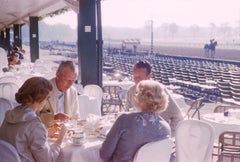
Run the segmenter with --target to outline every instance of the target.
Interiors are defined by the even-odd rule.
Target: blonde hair
[[[141,105],[141,110],[145,112],[161,112],[165,110],[168,104],[168,97],[164,91],[164,89],[163,85],[156,81],[150,80],[144,80],[140,82],[139,82],[137,86],[137,92],[135,96],[135,99],[138,105]]]

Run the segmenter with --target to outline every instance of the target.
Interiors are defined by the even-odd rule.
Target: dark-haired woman
[[[37,111],[41,110],[46,103],[49,95],[53,87],[50,82],[46,79],[41,77],[33,77],[25,81],[25,82],[18,91],[15,95],[16,101],[21,104],[13,109],[6,112],[4,121],[0,129],[0,139],[7,141],[15,147],[22,161],[23,162],[31,162],[35,161],[40,162],[49,162],[54,161],[58,158],[60,151],[60,146],[62,142],[67,129],[62,124],[60,127],[60,133],[59,138],[50,147],[47,142],[47,131],[44,125],[40,119],[36,114]]]

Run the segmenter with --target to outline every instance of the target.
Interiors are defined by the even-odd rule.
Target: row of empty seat
[[[230,62],[224,61],[193,58],[180,57],[161,55],[132,55],[116,54],[112,53],[110,54],[104,55],[104,63],[112,66],[115,72],[119,73],[130,78],[131,79],[132,70],[134,63],[140,60],[148,60],[152,64],[153,68],[153,78],[158,81],[166,85],[175,84],[170,80],[175,79],[181,81],[201,84],[202,85],[209,85],[211,82],[211,86],[215,86],[215,90],[207,99],[215,101],[219,100],[219,97],[225,97],[232,98],[235,100],[240,100],[240,76],[240,64],[235,62]],[[190,89],[204,97],[205,95],[204,89],[199,86],[199,88]],[[223,81],[234,86],[233,88],[228,87],[228,89],[220,88]],[[195,99],[200,96],[194,96]]]

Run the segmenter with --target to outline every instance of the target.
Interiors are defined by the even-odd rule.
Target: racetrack
[[[173,46],[162,46],[160,45],[156,46],[156,44],[153,48],[154,53],[158,53],[168,55],[175,55],[189,57],[198,57],[205,58],[204,49],[199,47],[191,47],[183,46],[185,47]],[[230,61],[239,61],[240,63],[240,47],[237,51],[237,49],[227,49],[219,48],[217,45],[215,53],[215,59],[225,60]],[[150,51],[150,46],[144,45],[142,45],[142,44],[138,46],[137,51]],[[121,48],[121,45],[119,44],[111,44],[111,48]]]
[[[154,47],[154,51],[157,51],[162,54],[177,55],[191,57],[205,57],[204,54],[204,50],[203,48],[191,47],[175,47],[157,46],[159,47]],[[227,60],[232,61],[240,61],[240,50],[230,49],[216,49],[215,54],[215,59]]]

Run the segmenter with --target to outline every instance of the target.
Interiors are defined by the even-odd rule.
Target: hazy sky
[[[152,19],[155,26],[159,26],[163,23],[175,23],[182,26],[188,26],[195,25],[208,27],[210,23],[214,23],[217,25],[225,24],[226,23],[230,26],[236,26],[240,24],[240,0],[102,0],[102,22],[103,26],[126,27],[141,27],[147,24],[147,21]],[[77,15],[72,11],[62,14],[62,15],[44,19],[45,23],[51,24],[62,23],[69,24],[72,28],[76,28],[77,24]]]

